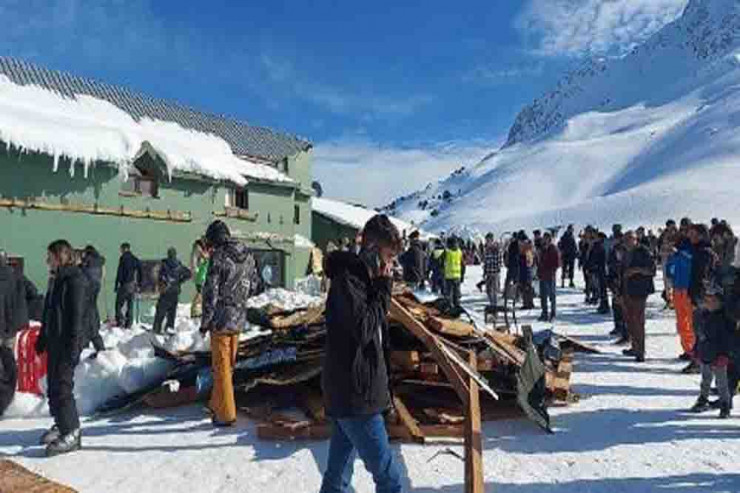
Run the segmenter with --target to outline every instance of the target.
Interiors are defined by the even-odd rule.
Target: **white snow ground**
[[[680,352],[672,313],[660,311],[661,301],[657,294],[650,299],[647,327],[648,363],[639,365],[622,356],[607,336],[612,322],[582,304],[583,295],[573,289],[560,290],[557,330],[601,346],[604,355],[577,355],[572,381],[574,390],[582,395],[582,401],[567,408],[552,408],[551,412],[556,433],[548,436],[525,419],[484,424],[484,465],[487,491],[502,493],[603,493],[636,492],[727,493],[740,491],[740,418],[719,421],[714,412],[699,417],[682,412],[696,399],[699,377],[677,374],[682,365],[673,359]],[[318,491],[329,443],[274,443],[257,441],[253,424],[241,416],[235,429],[214,430],[198,406],[174,410],[126,414],[108,419],[84,421],[84,449],[77,453],[46,460],[36,442],[42,430],[50,425],[50,418],[0,421],[0,455],[6,455],[33,470],[84,492],[116,491],[141,493],[169,491],[215,492],[230,491],[272,493]],[[403,468],[407,492],[460,492],[464,481],[462,461],[447,453],[431,458],[448,448],[463,452],[459,442],[444,442],[432,445],[394,445],[394,450]],[[480,268],[472,268],[464,289],[464,304],[479,315],[486,301],[473,285],[480,276]],[[358,462],[353,484],[358,493],[373,491],[372,479]],[[536,311],[522,319],[539,329],[547,327],[533,321]]]

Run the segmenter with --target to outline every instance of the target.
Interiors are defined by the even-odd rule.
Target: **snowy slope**
[[[506,144],[472,168],[461,170],[435,185],[392,204],[388,210],[402,218],[418,220],[429,230],[445,230],[464,224],[476,229],[501,232],[514,229],[591,223],[606,227],[612,223],[659,225],[668,217],[687,215],[707,221],[712,215],[740,221],[740,195],[735,192],[740,173],[740,5],[736,0],[690,0],[682,16],[621,59],[593,61],[563,79],[556,89],[522,110],[512,126]]]
[[[560,289],[558,330],[598,345],[605,353],[596,355],[576,354],[571,383],[582,400],[566,408],[551,408],[555,435],[547,435],[526,419],[485,423],[483,429],[483,460],[486,491],[500,493],[737,493],[740,489],[740,474],[737,462],[740,451],[740,422],[737,399],[733,418],[719,422],[716,411],[697,416],[684,412],[696,399],[700,376],[679,374],[683,364],[673,359],[680,350],[673,313],[661,310],[662,301],[657,294],[649,299],[647,316],[647,363],[640,365],[618,353],[622,348],[608,344],[611,319],[584,305],[581,291]],[[112,492],[153,493],[178,491],[286,493],[318,491],[328,454],[328,442],[265,442],[257,439],[255,425],[240,414],[237,427],[215,431],[199,406],[177,409],[127,413],[110,419],[84,419],[84,450],[74,454],[46,459],[36,440],[50,422],[48,418],[0,420],[0,454],[48,477],[73,487],[82,493]],[[404,477],[404,491],[411,493],[458,493],[463,491],[463,462],[447,451],[463,452],[460,441],[431,441],[426,445],[392,445]],[[474,286],[482,274],[479,267],[471,267],[463,289],[463,302],[473,315],[481,318],[486,299]],[[354,492],[374,492],[371,478],[359,461],[355,464]],[[547,326],[536,321],[537,310],[523,315],[522,323],[532,323],[537,331]]]

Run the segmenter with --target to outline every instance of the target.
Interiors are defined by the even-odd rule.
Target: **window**
[[[129,172],[129,177],[121,186],[121,192],[125,194],[156,198],[158,197],[158,181],[156,175],[147,169],[134,166]]]
[[[300,223],[300,206],[296,205],[294,207],[294,224],[299,225]]]
[[[234,191],[234,201],[233,206],[239,209],[249,210],[249,198],[247,189],[239,189]]]
[[[283,172],[287,174],[288,172],[289,174],[289,161],[287,157],[283,159]]]

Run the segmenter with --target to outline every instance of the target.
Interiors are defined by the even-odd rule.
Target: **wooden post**
[[[474,378],[469,378],[469,396],[465,412],[466,417],[464,426],[465,432],[465,489],[466,493],[484,493],[484,485],[482,455],[482,431],[479,395],[479,388]],[[472,350],[469,354],[469,363],[473,368],[477,368],[477,356]]]

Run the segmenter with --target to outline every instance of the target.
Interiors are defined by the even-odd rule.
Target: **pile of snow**
[[[657,228],[668,218],[687,216],[703,221],[722,216],[735,224],[740,223],[740,196],[737,192],[740,151],[740,20],[740,4],[733,0],[691,0],[682,17],[670,24],[624,58],[594,62],[567,77],[552,91],[522,111],[511,129],[507,144],[477,164],[413,195],[413,200],[396,201],[389,211],[403,218],[423,219],[422,227],[431,231],[447,231],[462,224],[478,230],[500,234],[509,231],[591,223],[606,229],[616,221],[630,228],[641,224]]]
[[[258,296],[249,299],[247,304],[248,308],[260,309],[269,305],[280,308],[284,311],[293,311],[321,304],[323,300],[321,297],[294,291],[290,291],[280,288],[271,289]]]
[[[377,211],[335,200],[316,197],[312,199],[312,211],[320,214],[339,223],[356,229],[361,230],[372,217],[378,214]],[[412,224],[391,216],[389,218],[394,225],[402,232],[409,234],[418,229]]]
[[[125,177],[129,164],[145,152],[153,153],[164,161],[170,174],[175,171],[195,173],[217,179],[228,180],[240,185],[248,183],[245,177],[285,182],[292,181],[288,176],[267,165],[252,162],[236,156],[226,141],[214,135],[184,128],[176,123],[145,118],[137,121],[124,111],[110,103],[87,95],[78,95],[72,99],[37,86],[25,86],[14,84],[6,75],[0,75],[0,141],[22,149],[49,154],[54,157],[55,172],[62,157],[72,160],[68,171],[74,175],[76,161],[83,163],[86,177],[89,166],[99,162],[117,164]]]

